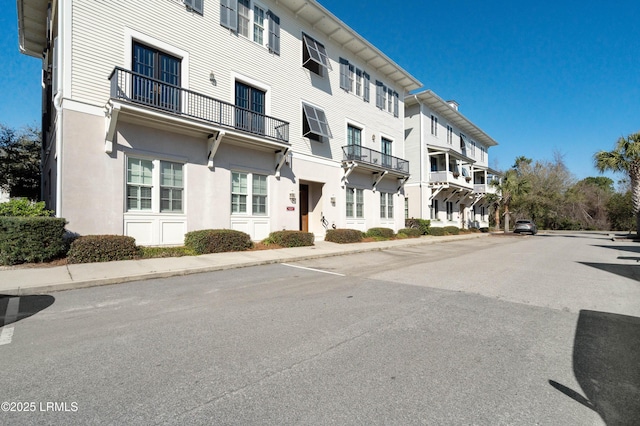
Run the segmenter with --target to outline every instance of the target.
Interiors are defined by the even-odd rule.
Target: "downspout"
[[[420,144],[420,168],[419,195],[420,193],[419,201],[420,209],[419,218],[424,220],[424,209],[423,200],[424,196],[423,192],[424,172],[424,141],[423,126],[424,122],[423,111],[423,105],[415,94],[414,97],[419,106],[419,118],[420,116],[419,130],[420,138],[419,136]]]
[[[62,193],[61,189],[62,181],[62,137],[62,93],[59,89],[53,98],[53,103],[56,113],[56,202],[55,211],[56,217],[62,217]]]

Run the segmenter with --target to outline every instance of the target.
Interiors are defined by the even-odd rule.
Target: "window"
[[[331,66],[324,45],[307,35],[303,33],[302,37],[303,39],[303,66],[318,75],[323,76],[323,69],[331,70]]]
[[[376,81],[376,106],[384,111],[387,111],[394,114],[395,118],[399,116],[399,106],[398,93],[387,87],[380,81]]]
[[[446,212],[448,222],[453,220],[453,202],[447,201],[446,204]]]
[[[160,191],[161,195],[160,212],[182,212],[183,208],[183,181],[182,164],[162,161],[160,163]]]
[[[431,134],[437,137],[438,123],[438,118],[434,115],[432,113],[431,118]]]
[[[220,24],[225,27],[249,39],[262,46],[268,47],[269,51],[279,55],[280,51],[280,19],[271,11],[252,0],[221,0],[220,5]],[[268,37],[264,35],[268,32]]]
[[[134,100],[151,106],[175,111],[180,109],[181,60],[175,57],[134,41],[132,66],[134,74],[132,80]]]
[[[307,137],[312,140],[321,141],[325,138],[331,138],[332,136],[327,120],[326,116],[323,110],[304,103],[303,104],[303,136]]]
[[[231,214],[248,214],[248,200],[251,200],[251,208],[250,210],[252,215],[267,215],[267,199],[268,193],[267,176],[258,174],[238,172],[232,172],[231,199]],[[251,180],[251,186],[247,183]]]
[[[481,161],[485,161],[486,149],[484,146],[480,146],[480,157]]]
[[[406,197],[404,199],[404,218],[407,219],[409,218],[409,199],[410,198]]]
[[[466,155],[467,143],[466,137],[464,134],[460,133],[460,146],[462,153]]]
[[[381,138],[382,166],[388,167],[392,167],[392,141],[383,137]]]
[[[265,92],[261,90],[243,83],[236,81],[235,96],[235,103],[236,107],[235,117],[236,121],[235,124],[236,128],[261,135],[265,133]]]
[[[357,97],[362,97],[365,102],[369,102],[369,84],[370,78],[368,74],[361,69],[356,67],[347,60],[343,58],[340,58],[340,87],[348,92],[353,92]]]
[[[480,220],[485,222],[486,214],[485,206],[481,206],[480,209]]]
[[[389,193],[384,193],[380,192],[380,217],[385,218],[392,219],[394,215],[393,214],[393,194]]]
[[[202,15],[203,13],[203,0],[184,0],[185,5],[190,9]]]
[[[347,187],[346,192],[346,216],[349,218],[363,218],[364,207],[363,194],[363,189],[351,188]]]
[[[451,145],[453,144],[453,128],[449,125],[447,125],[447,143]]]
[[[358,128],[348,124],[347,131],[347,145],[348,143],[347,153],[348,159],[357,160],[362,160],[361,139],[362,130]]]
[[[129,157],[127,161],[127,176],[126,207],[127,211],[140,211],[168,213],[183,213],[184,187],[183,164],[173,162],[134,158]]]

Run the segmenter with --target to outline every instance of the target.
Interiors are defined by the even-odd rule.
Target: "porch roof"
[[[448,153],[450,156],[463,161],[463,164],[473,164],[477,161],[456,151],[452,148],[439,146],[427,145],[428,155],[437,154],[443,154]]]
[[[47,45],[47,24],[48,6],[49,0],[17,0],[18,28],[19,49],[21,53],[38,58],[42,58],[43,53]]]

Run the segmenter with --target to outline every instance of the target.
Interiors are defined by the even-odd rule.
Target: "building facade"
[[[244,231],[257,241],[277,230],[306,230],[321,238],[329,227],[367,229],[378,226],[404,228],[404,186],[410,175],[404,140],[405,97],[421,83],[314,0],[150,0],[143,2],[99,2],[92,0],[18,0],[19,37],[22,52],[43,59],[43,197],[48,207],[69,221],[67,229],[80,234],[121,234],[133,236],[139,245],[181,245],[186,231],[224,227]]]
[[[487,195],[496,193],[497,189],[491,182],[500,179],[499,173],[489,167],[489,148],[498,143],[461,114],[455,101],[445,101],[431,90],[427,90],[405,97],[406,157],[409,161],[411,175],[405,187],[408,203],[408,216],[431,220],[431,227],[456,226],[460,228],[480,228],[489,226],[489,210],[491,202]]]

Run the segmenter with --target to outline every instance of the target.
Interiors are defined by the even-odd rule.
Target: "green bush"
[[[275,244],[282,247],[294,247],[313,246],[314,244],[315,237],[313,233],[291,230],[280,231],[272,232],[264,242],[267,244]]]
[[[430,228],[430,235],[435,236],[443,236],[445,235],[445,231],[443,227],[434,227]]]
[[[210,229],[208,230],[201,230],[189,232],[185,236],[185,247],[193,251],[197,254],[203,254],[236,251],[244,251],[254,246],[249,235],[240,231],[225,229]]]
[[[195,252],[183,246],[177,246],[175,247],[140,247],[141,257],[145,259],[152,258],[161,258],[174,257],[191,256],[195,255]]]
[[[66,249],[64,236],[66,220],[62,218],[44,217],[0,217],[0,264],[11,265],[29,262],[43,262],[64,256]]]
[[[405,220],[405,228],[413,228],[421,230],[421,235],[428,235],[430,230],[430,220],[422,219],[410,218]]]
[[[49,217],[53,215],[53,211],[46,210],[44,202],[32,202],[25,198],[15,198],[0,204],[0,216],[27,217]]]
[[[140,257],[140,249],[136,246],[134,237],[116,235],[89,235],[76,238],[71,244],[67,257],[68,263],[82,263],[103,262],[134,259]]]
[[[460,229],[458,227],[454,226],[446,226],[443,228],[445,235],[457,235],[460,233]]]
[[[365,237],[374,238],[380,240],[386,240],[394,238],[395,234],[393,229],[381,227],[370,228],[365,234]]]
[[[363,238],[363,234],[361,231],[352,229],[331,229],[326,232],[325,241],[333,242],[342,244],[343,243],[350,243],[361,242]]]
[[[416,238],[421,236],[422,234],[420,229],[412,228],[403,228],[398,231],[398,237],[403,237]]]

